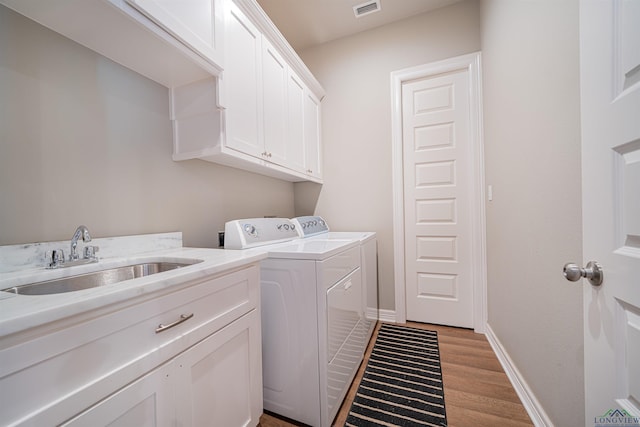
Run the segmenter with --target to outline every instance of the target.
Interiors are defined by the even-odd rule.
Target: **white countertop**
[[[0,339],[12,334],[115,304],[119,304],[182,284],[242,267],[269,257],[276,258],[323,260],[344,250],[358,246],[361,239],[367,237],[367,233],[336,233],[244,250],[189,248],[182,247],[182,235],[178,232],[149,235],[129,236],[95,239],[89,244],[99,246],[101,259],[98,263],[51,269],[44,268],[44,253],[48,250],[67,247],[68,242],[53,242],[8,246],[0,246],[0,289],[83,274],[133,264],[158,261],[175,262],[194,260],[203,260],[195,264],[168,271],[104,286],[77,291],[46,295],[23,295],[0,291]]]
[[[164,290],[174,286],[245,266],[259,261],[267,256],[266,251],[234,251],[218,249],[186,248],[179,247],[154,251],[149,251],[137,254],[130,253],[121,257],[111,257],[102,259],[96,263],[50,270],[43,267],[23,269],[0,274],[0,290],[26,283],[32,283],[144,262],[164,261],[173,262],[188,260],[202,260],[202,262],[172,270],[109,285],[78,291],[56,294],[31,296],[0,292],[0,339],[14,333],[107,306],[113,304],[123,303],[140,296]]]

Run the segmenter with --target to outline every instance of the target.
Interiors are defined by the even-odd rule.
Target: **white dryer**
[[[360,244],[357,240],[302,239],[298,237],[299,226],[289,219],[258,218],[227,222],[225,229],[225,248],[267,251],[269,257],[261,262],[261,307],[262,329],[263,393],[264,409],[312,426],[327,427],[331,425],[362,360],[366,343],[363,322],[362,284],[360,262]]]
[[[372,335],[374,329],[379,316],[377,244],[376,232],[339,232],[331,231],[326,221],[321,216],[300,216],[292,219],[299,234],[304,238],[326,240],[347,240],[359,242],[361,254],[360,266],[361,264],[363,298],[362,296],[364,314],[363,325],[366,332],[366,340],[368,341]]]

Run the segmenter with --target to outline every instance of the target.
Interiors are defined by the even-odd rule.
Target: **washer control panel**
[[[301,216],[301,217],[292,218],[292,222],[297,225],[300,230],[302,237],[308,237],[319,234],[329,232],[329,228],[326,222],[322,217],[318,216]]]
[[[253,247],[283,242],[300,238],[299,229],[298,225],[286,218],[252,218],[229,221],[225,225],[225,249],[247,249]]]

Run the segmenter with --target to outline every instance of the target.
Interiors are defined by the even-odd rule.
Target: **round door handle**
[[[570,281],[577,281],[582,278],[587,278],[592,285],[599,286],[602,284],[604,275],[601,265],[595,261],[589,261],[584,269],[573,263],[568,263],[564,265],[563,272],[565,278]]]

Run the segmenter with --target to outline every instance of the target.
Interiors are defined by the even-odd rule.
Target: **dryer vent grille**
[[[355,6],[353,8],[356,18],[358,18],[381,10],[380,0],[375,0]]]

